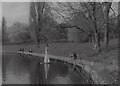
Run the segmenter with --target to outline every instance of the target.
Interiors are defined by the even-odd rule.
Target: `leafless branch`
[[[91,10],[89,10],[89,9],[85,2],[83,2],[83,4],[86,8],[88,12],[90,18],[90,22],[91,20],[94,24],[94,20],[92,16],[94,15],[91,15]]]
[[[109,8],[113,11],[114,15],[115,18],[115,14],[116,14],[112,7]]]
[[[62,18],[67,24],[68,22],[68,26],[70,27],[67,28],[71,28],[75,27],[83,32],[85,32],[83,29],[75,25],[72,25],[67,21],[65,16],[60,13],[57,9],[55,9],[56,8],[52,5],[54,8],[54,9]]]

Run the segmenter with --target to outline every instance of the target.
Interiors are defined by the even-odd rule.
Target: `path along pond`
[[[79,67],[75,67],[74,65],[67,63],[65,63],[61,61],[53,60],[55,59],[50,59],[51,64],[40,64],[44,62],[44,58],[35,56],[28,55],[15,53],[10,53],[6,52],[8,53],[2,53],[2,83],[5,84],[91,84],[93,83],[91,79],[92,78],[85,76],[87,75],[83,69]]]

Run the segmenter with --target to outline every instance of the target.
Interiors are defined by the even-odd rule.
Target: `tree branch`
[[[88,12],[89,15],[89,17],[93,24],[94,23],[94,20],[91,14],[91,12],[87,6],[85,2],[83,4],[86,8]],[[92,5],[90,4],[90,5]],[[93,6],[92,6],[93,7]],[[93,9],[93,8],[92,9]]]
[[[73,28],[74,27],[82,31],[82,32],[86,32],[84,30],[79,27],[75,25],[72,26],[72,25],[68,28]]]
[[[114,19],[115,18],[115,14],[116,14],[112,7],[109,8],[113,11],[114,15]]]
[[[71,28],[75,27],[83,32],[85,32],[83,29],[75,25],[71,25],[65,18],[66,17],[62,15],[59,11],[54,8],[55,11],[63,18],[66,23],[68,23],[68,26],[66,27]]]

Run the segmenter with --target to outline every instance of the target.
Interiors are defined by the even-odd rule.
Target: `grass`
[[[70,57],[70,53],[75,52],[76,52],[79,58],[85,59],[91,61],[97,62],[101,62],[105,60],[110,62],[110,60],[112,61],[113,59],[117,60],[118,51],[117,46],[118,48],[118,40],[116,39],[110,41],[110,46],[107,48],[104,47],[103,43],[101,43],[102,47],[101,46],[102,51],[101,53],[97,53],[93,50],[94,44],[92,43],[75,43],[69,42],[57,43],[50,43],[48,48],[48,52],[49,54],[59,56]],[[46,45],[44,44],[40,44],[40,48],[36,48],[38,47],[34,44],[35,45],[31,44],[22,44],[20,45],[9,45],[3,46],[3,49],[1,50],[14,51],[18,51],[19,48],[24,48],[26,52],[27,51],[29,50],[27,49],[31,49],[29,48],[33,49],[33,52],[40,53],[44,53],[44,50]],[[54,44],[56,45],[56,48],[54,48]]]

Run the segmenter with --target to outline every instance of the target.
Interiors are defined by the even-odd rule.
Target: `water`
[[[63,62],[51,60],[51,64],[43,65],[45,64],[39,64],[42,63],[44,61],[42,57],[36,57],[25,55],[9,53],[3,53],[2,60],[2,80],[3,84],[81,84],[88,83],[86,78],[83,77],[82,73],[77,70],[72,70],[75,68],[72,65],[68,64],[64,64]]]
[[[0,85],[2,85],[2,53],[0,51]],[[1,49],[0,48],[0,50],[1,50]]]

